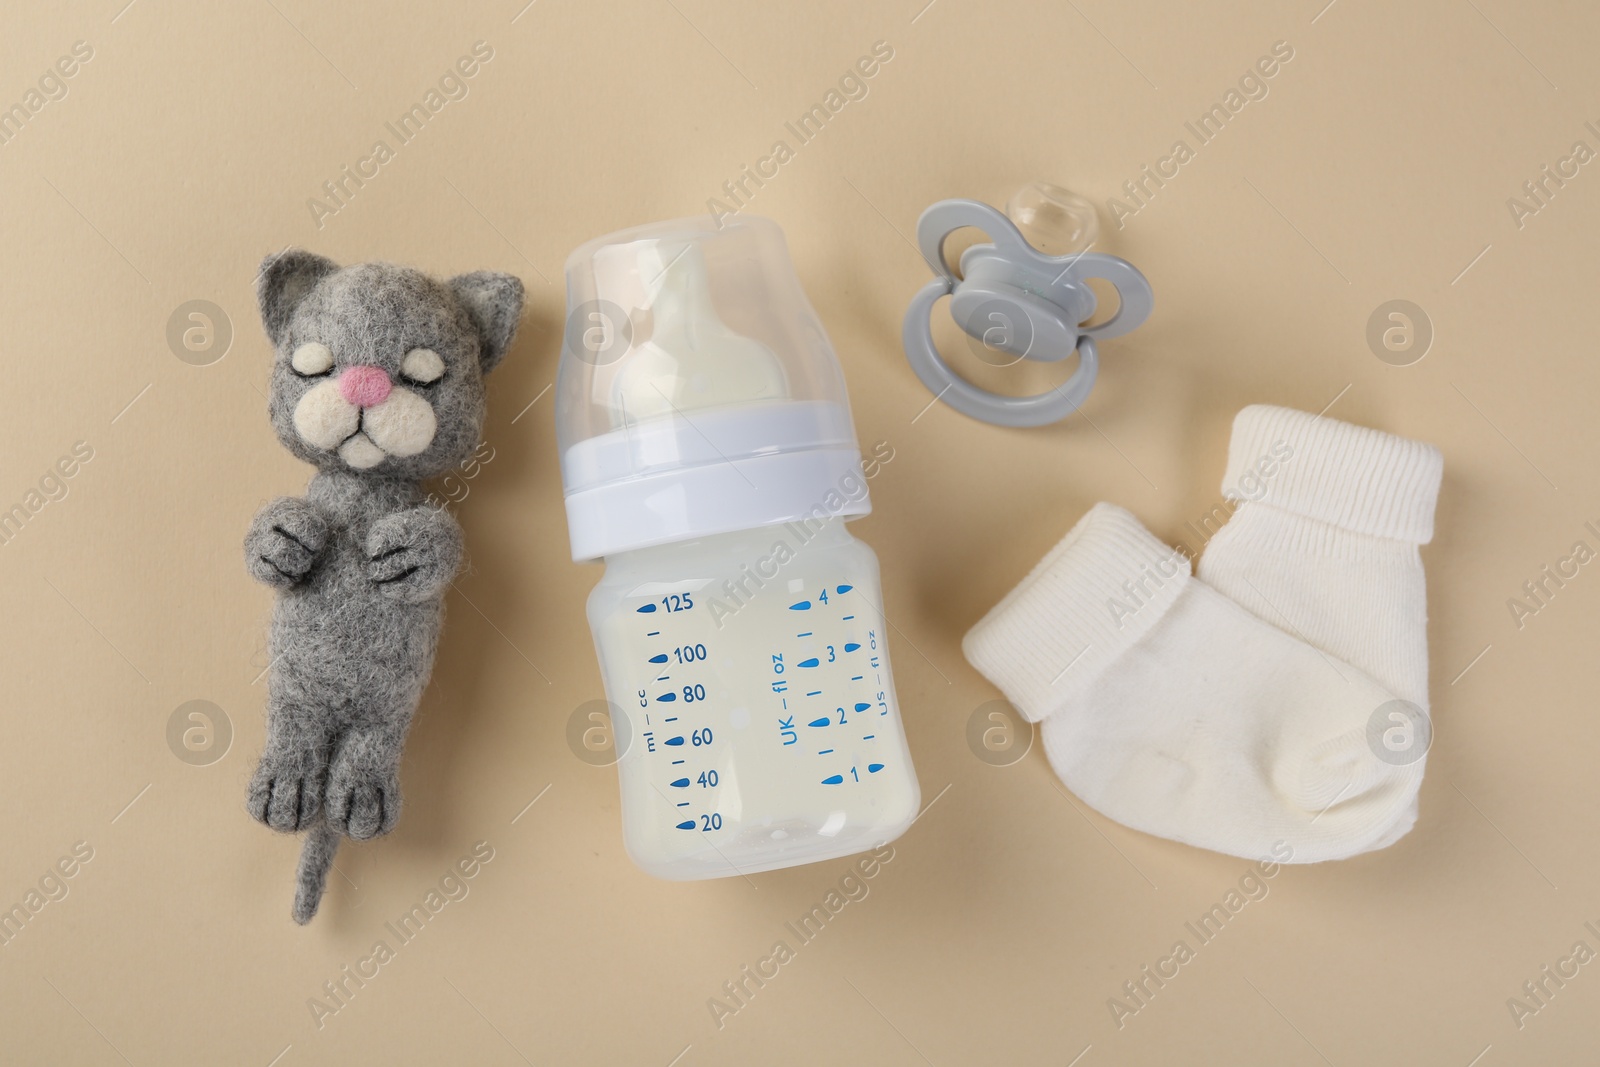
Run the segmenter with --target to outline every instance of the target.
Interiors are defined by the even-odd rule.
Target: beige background
[[[18,902],[81,840],[94,856],[0,953],[0,1061],[22,1064],[611,1063],[1176,1064],[1583,1064],[1600,1044],[1600,963],[1591,963],[1519,1031],[1505,1002],[1600,923],[1595,654],[1600,574],[1592,563],[1519,631],[1506,602],[1600,520],[1593,299],[1600,176],[1586,166],[1519,228],[1506,202],[1600,120],[1596,10],[1578,2],[1310,0],[1208,4],[843,3],[757,5],[711,0],[324,5],[299,0],[8,3],[0,20],[0,106],[11,106],[80,39],[94,56],[0,153],[0,310],[6,416],[0,420],[0,506],[19,502],[79,440],[94,456],[1,552],[0,905]],[[895,58],[752,202],[786,229],[799,275],[841,354],[861,439],[894,447],[857,533],[881,555],[900,697],[928,808],[859,900],[719,1030],[706,1003],[847,872],[845,860],[703,885],[657,883],[632,868],[621,848],[614,771],[573,757],[565,724],[601,687],[581,606],[600,569],[569,563],[551,417],[565,254],[585,238],[699,210],[880,39]],[[1038,750],[1008,768],[980,763],[965,742],[968,717],[996,694],[960,657],[959,637],[1096,500],[1120,502],[1172,540],[1216,504],[1230,418],[1251,401],[1299,406],[1438,443],[1447,458],[1436,540],[1427,550],[1437,731],[1415,832],[1383,854],[1284,872],[1136,1016],[1117,1029],[1106,1003],[1244,875],[1247,864],[1124,830],[1062,792]],[[489,462],[457,509],[472,553],[404,768],[408,813],[394,836],[343,851],[325,911],[305,930],[287,918],[297,843],[251,822],[241,800],[260,743],[267,591],[246,578],[239,544],[253,509],[309,477],[271,436],[262,401],[268,359],[251,283],[259,258],[290,243],[348,261],[382,257],[445,273],[493,267],[522,275],[531,295],[519,343],[492,381]],[[1004,432],[933,406],[898,351],[900,315],[928,271],[906,239],[925,205],[953,195],[1000,203],[1025,180],[1052,179],[1103,202],[1170,145],[1280,39],[1295,57],[1152,201],[1099,245],[1139,264],[1159,294],[1153,321],[1105,350],[1102,380],[1082,414],[1049,429]],[[494,51],[469,88],[319,229],[306,204],[480,39]],[[469,888],[319,1029],[308,1004],[481,839],[495,851]],[[1423,306],[1437,337],[1420,363],[1391,367],[1367,348],[1368,315],[1397,297]],[[207,767],[179,761],[165,739],[173,709],[196,698],[218,704],[234,727],[231,749]],[[173,310],[197,298],[224,308],[235,334],[224,358],[204,367],[179,361],[165,339]]]

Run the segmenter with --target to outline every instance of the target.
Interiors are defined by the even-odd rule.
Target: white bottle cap
[[[578,248],[567,260],[567,321],[556,392],[556,420],[572,554],[579,561],[644,547],[766,525],[868,514],[870,507],[843,379],[835,354],[793,271],[781,229],[768,219],[740,215],[717,225],[710,216],[654,224],[598,238]]]

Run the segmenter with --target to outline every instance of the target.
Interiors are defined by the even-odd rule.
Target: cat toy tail
[[[327,875],[340,842],[340,832],[320,817],[308,832],[297,870],[297,886],[292,915],[297,924],[306,925],[316,914],[325,890]]]

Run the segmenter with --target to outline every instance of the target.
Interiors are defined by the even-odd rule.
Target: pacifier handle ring
[[[981,389],[957,375],[938,352],[932,339],[931,316],[935,302],[951,292],[953,280],[943,271],[944,276],[928,283],[916,294],[904,318],[902,339],[909,363],[920,381],[940,399],[962,413],[985,422],[1008,427],[1036,427],[1060,421],[1079,408],[1092,390],[1098,371],[1098,356],[1095,338],[1086,333],[1080,336],[1076,347],[1081,363],[1070,379],[1048,391],[1028,397],[1008,397]]]

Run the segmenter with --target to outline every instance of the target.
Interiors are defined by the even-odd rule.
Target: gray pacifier
[[[1049,256],[1033,248],[1008,216],[989,205],[971,200],[953,199],[934,204],[921,215],[917,229],[918,247],[937,277],[916,293],[903,324],[903,345],[913,370],[938,399],[970,417],[1008,427],[1040,426],[1059,421],[1075,411],[1089,395],[1098,373],[1097,341],[1131,332],[1150,316],[1154,296],[1146,277],[1127,261],[1112,255],[1083,251],[1073,255]],[[981,389],[956,374],[939,354],[932,339],[931,314],[935,301],[950,294],[950,314],[961,329],[991,353],[1044,362],[1056,362],[1078,353],[1080,366],[1066,382],[1036,396],[1008,397]],[[961,255],[959,276],[946,265],[943,248],[950,233],[972,226],[987,234],[994,243],[973,245]],[[1098,301],[1086,280],[1100,278],[1115,287],[1121,304],[1108,321],[1086,329],[1082,324],[1094,316]]]

